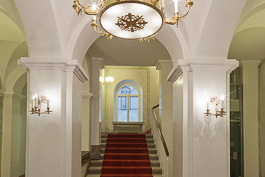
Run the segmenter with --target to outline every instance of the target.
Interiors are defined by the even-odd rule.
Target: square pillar
[[[81,66],[76,60],[58,59],[34,58],[21,58],[18,62],[28,73],[28,96],[27,100],[28,106],[28,110],[31,110],[32,104],[32,98],[34,94],[48,96],[50,106],[51,114],[40,114],[42,115],[28,113],[27,127],[26,144],[26,177],[81,177],[81,131],[82,109],[82,83],[86,81],[88,78]],[[45,104],[44,105],[44,109],[46,109]]]
[[[229,92],[230,72],[234,70],[238,65],[237,61],[233,60],[219,59],[221,60],[207,59],[190,59],[186,60],[179,60],[178,65],[173,68],[168,78],[172,82],[174,83],[174,108],[173,112],[174,132],[173,136],[174,152],[174,159],[173,166],[177,167],[174,171],[174,177],[230,177],[230,143]],[[225,96],[224,106],[225,110],[228,114],[223,116],[224,117],[218,116],[217,118],[213,115],[206,116],[207,103],[211,97],[216,98],[219,103],[219,111],[221,107],[221,95]],[[216,106],[214,101],[214,105],[210,105],[210,112],[214,114]]]
[[[100,72],[104,67],[103,59],[101,58],[92,58],[92,77],[91,75],[92,83],[92,92],[93,96],[92,103],[92,116],[90,126],[90,136],[91,142],[90,144],[94,146],[95,144],[96,146],[100,145],[100,137],[99,118],[100,114],[99,113],[99,107],[100,101],[99,103],[100,89],[100,79],[99,81],[100,76]]]
[[[168,171],[168,176],[172,176],[173,174],[173,145],[173,135],[172,137],[173,131],[173,84],[167,80],[167,77],[171,70],[173,66],[172,61],[170,60],[159,60],[157,64],[157,65],[156,69],[159,70],[159,114],[162,131],[169,151],[170,156],[169,154]]]
[[[259,106],[258,101],[259,97],[258,92],[259,83],[258,78],[259,66],[260,60],[249,60],[247,61],[242,61],[243,86],[243,116],[244,144],[244,176],[248,177],[249,176],[259,176],[259,128],[258,107]]]
[[[10,92],[5,92],[3,95],[3,118],[2,137],[2,146],[2,150],[1,169],[1,176],[5,176],[9,177],[10,176],[11,164],[11,145],[12,127],[12,103],[14,92],[12,91],[8,91]]]

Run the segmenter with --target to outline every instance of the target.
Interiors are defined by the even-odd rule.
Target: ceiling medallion
[[[145,26],[148,22],[145,21],[142,14],[142,16],[136,15],[138,16],[134,15],[130,14],[132,13],[127,13],[129,14],[124,16],[118,17],[118,22],[115,24],[120,27],[121,31],[122,30],[133,32],[140,30],[143,30]]]
[[[97,4],[90,5],[86,6],[82,6],[78,0],[74,0],[74,4],[73,7],[76,11],[78,15],[82,14],[83,12],[88,15],[92,15],[92,23],[91,25],[97,33],[98,35],[105,36],[109,39],[112,39],[113,36],[126,39],[137,39],[142,42],[143,41],[148,41],[155,38],[158,32],[162,27],[164,23],[178,26],[179,21],[187,16],[194,3],[190,0],[186,0],[185,6],[187,7],[186,11],[183,15],[179,16],[178,3],[179,0],[174,0],[175,6],[175,11],[174,15],[169,18],[165,17],[165,0],[97,0]],[[101,27],[103,31],[98,28],[97,17]],[[141,13],[141,16],[132,14],[138,14]],[[118,22],[116,21],[118,16]]]

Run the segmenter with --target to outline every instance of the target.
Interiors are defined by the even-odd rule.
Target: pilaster
[[[14,93],[13,91],[5,91],[3,95],[3,118],[2,137],[2,146],[2,151],[1,170],[1,176],[10,176],[10,172],[11,168],[10,163],[11,165],[11,145],[12,127],[12,101]]]
[[[21,58],[18,62],[18,64],[28,71],[28,106],[27,110],[30,110],[32,106],[31,101],[34,94],[48,96],[50,104],[51,114],[42,114],[40,115],[28,113],[26,147],[26,177],[42,177],[46,176],[55,177],[81,177],[81,141],[82,99],[82,83],[88,79],[87,75],[79,63],[75,60],[52,58]]]
[[[175,66],[168,77],[169,81],[174,82],[174,108],[173,112],[174,132],[173,136],[174,152],[176,154],[178,160],[174,162],[173,166],[179,166],[174,172],[176,173],[176,177],[221,177],[230,177],[230,152],[230,143],[229,139],[230,135],[229,118],[229,113],[223,117],[207,116],[204,113],[206,112],[208,99],[212,97],[216,97],[220,99],[221,95],[225,95],[225,111],[229,106],[229,88],[228,79],[231,71],[238,66],[238,62],[234,60],[220,59],[221,60],[203,59],[189,59],[185,60],[179,60],[177,66]]]
[[[100,80],[99,82],[100,74],[100,70],[104,68],[104,63],[102,58],[92,58],[92,92],[93,96],[92,105],[92,116],[90,126],[90,138],[91,142],[90,145],[100,145],[100,138],[99,117],[99,105],[100,87]]]
[[[173,176],[173,157],[172,159],[173,151],[173,136],[172,138],[173,130],[173,84],[169,82],[168,83],[167,77],[171,70],[173,66],[172,61],[170,60],[159,60],[157,64],[157,65],[156,69],[159,70],[159,113],[160,117],[162,130],[166,143],[168,147],[170,156],[169,157],[169,161],[168,174],[169,176]]]
[[[249,60],[245,61],[242,61],[243,86],[243,119],[244,141],[244,176],[259,176],[259,139],[259,135],[258,131],[259,131],[258,108],[258,96],[259,98],[258,89],[258,73],[260,60]]]

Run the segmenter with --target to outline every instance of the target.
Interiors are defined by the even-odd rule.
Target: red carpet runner
[[[149,156],[146,141],[145,134],[109,134],[108,137],[105,152],[101,177],[152,177],[152,170],[150,166]]]

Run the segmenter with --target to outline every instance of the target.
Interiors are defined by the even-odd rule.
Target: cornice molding
[[[190,67],[187,62],[187,61],[183,59],[179,59],[181,60],[178,60],[178,64],[172,68],[172,69],[167,78],[168,81],[172,83],[174,83],[178,78],[184,71],[191,71]]]
[[[82,96],[83,99],[90,99],[94,98],[94,97],[93,93],[83,93]]]
[[[156,70],[161,70],[163,66],[173,66],[172,61],[170,60],[158,60],[156,67]]]
[[[189,60],[180,59],[179,61],[178,59],[178,64],[175,66],[173,68],[169,74],[167,80],[173,83],[174,83],[183,72],[188,71],[192,72],[193,71],[221,71],[219,70],[231,72],[239,66],[239,62],[234,59],[187,59]]]
[[[81,82],[84,82],[88,80],[88,76],[84,69],[83,68],[77,60],[68,59],[64,58],[27,58],[23,57],[19,60],[18,60],[17,64],[27,70],[61,70],[67,72],[72,72],[78,77]]]
[[[220,70],[218,71],[223,70],[227,71],[230,70],[234,70],[232,69],[238,67],[239,63],[239,62],[234,59],[198,59],[190,58],[192,59],[188,59],[188,63],[192,70],[195,71],[202,71],[209,70],[207,71]]]

